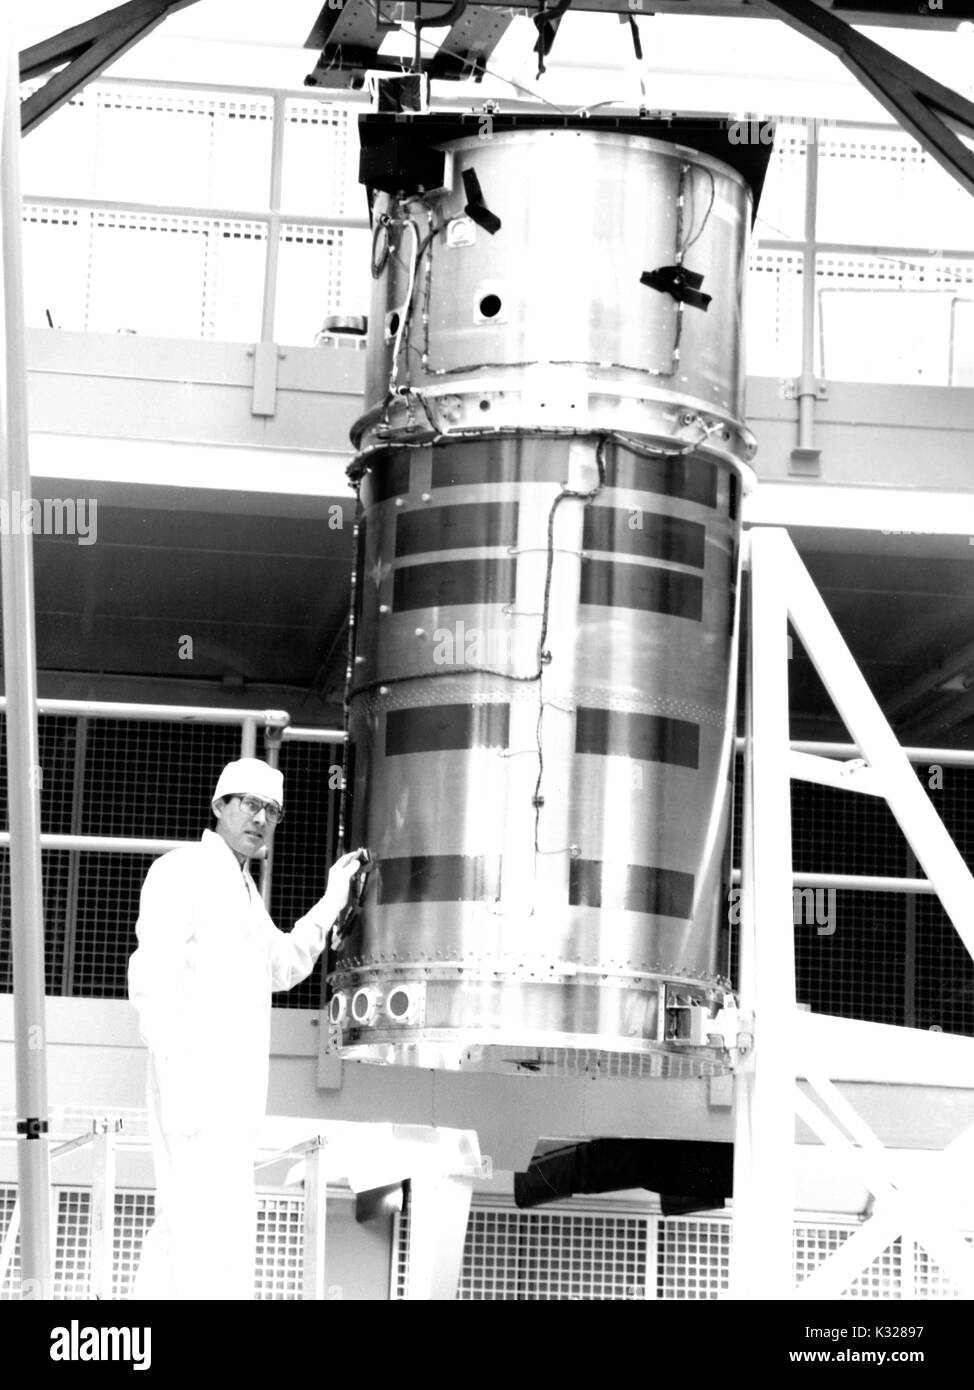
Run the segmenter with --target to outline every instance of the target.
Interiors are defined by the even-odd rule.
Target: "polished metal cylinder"
[[[724,1054],[706,1027],[727,996],[728,849],[741,496],[753,443],[743,423],[740,324],[741,271],[751,198],[745,178],[707,154],[615,129],[526,129],[445,143],[441,190],[381,195],[376,205],[367,411],[356,428],[360,508],[349,707],[351,843],[368,845],[374,859],[360,920],[340,951],[328,985],[331,1042],[348,1058],[459,1068],[656,1075],[721,1070]]]

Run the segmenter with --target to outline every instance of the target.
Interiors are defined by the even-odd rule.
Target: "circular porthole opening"
[[[352,1018],[358,1023],[365,1024],[371,1021],[375,1011],[374,999],[371,990],[363,988],[357,991],[352,998],[351,1009]]]
[[[329,1006],[329,1016],[330,1020],[333,1025],[338,1025],[344,1020],[346,1009],[346,1001],[344,996],[340,994],[336,994],[331,1000]]]
[[[400,316],[398,312],[394,311],[388,315],[386,326],[386,333],[387,337],[391,338],[395,337],[399,330],[400,322]]]
[[[386,1007],[391,1018],[401,1020],[408,1016],[412,1006],[412,997],[408,990],[402,987],[396,987],[388,997]]]
[[[502,306],[502,302],[499,296],[493,293],[488,293],[481,298],[479,305],[479,312],[485,318],[495,318],[500,311]]]

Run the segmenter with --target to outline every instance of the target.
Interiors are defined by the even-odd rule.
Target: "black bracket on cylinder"
[[[463,171],[462,178],[465,193],[468,201],[464,209],[465,215],[493,236],[501,227],[501,219],[486,207],[477,175],[471,167]]]
[[[680,265],[672,265],[641,273],[640,283],[660,292],[670,294],[676,301],[706,311],[713,297],[700,291],[703,281],[703,275],[689,270]]]

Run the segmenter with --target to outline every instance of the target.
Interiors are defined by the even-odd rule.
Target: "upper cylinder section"
[[[367,412],[356,428],[355,442],[366,445],[414,420],[417,430],[606,429],[660,437],[691,447],[705,443],[730,461],[747,462],[755,448],[743,418],[742,299],[748,225],[765,153],[731,145],[719,123],[668,125],[665,140],[656,124],[637,120],[482,116],[414,123],[409,119],[366,118],[363,124],[362,178],[380,192],[373,209],[372,273],[375,279],[367,373]]]

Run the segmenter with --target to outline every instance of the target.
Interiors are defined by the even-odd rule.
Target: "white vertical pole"
[[[2,537],[3,660],[6,674],[8,786],[19,1200],[22,1216],[22,1298],[52,1298],[51,1241],[46,1050],[44,930],[41,866],[39,786],[40,766],[37,727],[32,534],[10,525]],[[0,220],[2,224],[2,271],[4,372],[0,372],[0,495],[7,519],[20,518],[22,503],[30,498],[21,234],[19,72],[9,9],[0,24],[0,44],[5,49],[2,136],[0,143]]]
[[[91,1274],[90,1283],[91,1297],[110,1301],[113,1291],[114,1251],[114,1216],[116,1181],[116,1160],[115,1131],[113,1122],[102,1121],[94,1139],[91,1220]]]
[[[268,222],[261,324],[261,343],[270,343],[274,342],[278,270],[280,247],[284,149],[286,126],[286,96],[280,92],[274,96],[271,162],[269,194],[270,217]]]
[[[274,842],[272,837],[266,846],[264,859],[261,864],[260,879],[260,893],[263,904],[270,912],[272,886]],[[266,727],[264,731],[264,750],[265,760],[269,766],[275,769],[279,767],[281,743],[281,730]]]
[[[256,754],[256,721],[252,718],[246,718],[242,721],[241,730],[241,758],[254,758]]]
[[[782,562],[782,532],[757,530],[750,533],[751,579],[751,613],[747,700],[746,783],[741,952],[741,1009],[754,1017],[754,1051],[736,1080],[734,1218],[731,1295],[740,1299],[780,1299],[793,1293],[793,1240],[795,1119],[793,1092],[795,1080],[794,1035],[795,1006],[788,695],[787,592],[781,580],[788,569]]]
[[[798,449],[814,449],[814,437],[815,404],[817,397],[817,382],[815,371],[817,260],[817,218],[820,123],[813,118],[806,126],[806,163],[804,241],[802,252],[802,343],[801,373],[797,387],[799,420]]]
[[[326,1215],[327,1189],[325,1165],[326,1146],[324,1140],[317,1138],[306,1156],[304,1191],[305,1197],[303,1228],[304,1232],[303,1297],[304,1301],[323,1301],[326,1296],[325,1267],[326,1247]]]

